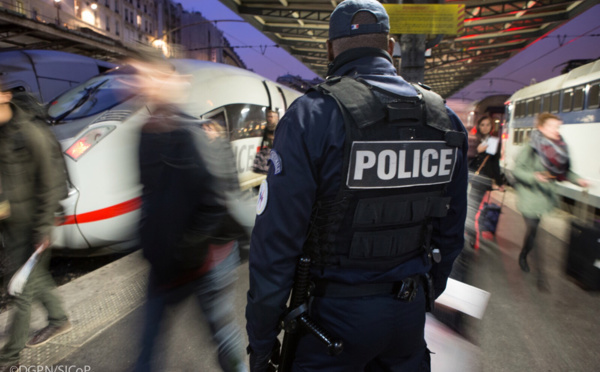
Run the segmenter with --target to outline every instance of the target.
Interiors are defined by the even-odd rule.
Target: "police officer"
[[[418,85],[413,86],[397,76],[390,56],[394,43],[389,37],[389,18],[383,6],[375,0],[345,0],[331,14],[327,46],[330,62],[327,81],[294,102],[279,123],[268,175],[261,187],[249,257],[250,285],[246,312],[251,371],[265,371],[279,332],[280,321],[286,313],[286,303],[292,287],[298,258],[303,255],[312,259],[311,280],[314,285],[307,306],[310,317],[333,336],[343,341],[344,349],[338,356],[329,355],[318,339],[305,332],[299,339],[292,371],[426,371],[430,369],[430,360],[424,337],[426,307],[443,292],[453,263],[463,247],[467,180],[466,133],[461,122],[437,95]]]

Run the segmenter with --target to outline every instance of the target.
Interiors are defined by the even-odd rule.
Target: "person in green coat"
[[[35,101],[22,100],[24,92],[14,96],[11,91],[3,91],[0,85],[0,177],[2,184],[2,192],[8,205],[9,211],[0,222],[0,233],[2,237],[3,251],[7,261],[4,277],[6,283],[27,260],[36,249],[42,252],[39,261],[30,274],[22,292],[13,298],[14,308],[8,330],[8,340],[0,351],[0,371],[16,370],[21,352],[25,347],[39,347],[58,335],[71,330],[71,324],[58,296],[54,292],[55,284],[49,271],[51,233],[55,222],[55,214],[60,208],[59,202],[66,194],[67,188],[64,167],[59,168],[62,158],[59,144],[52,133],[36,115]],[[35,333],[28,341],[32,301],[39,301],[48,312],[48,325]]]
[[[533,251],[538,273],[538,289],[543,290],[548,290],[548,286],[544,271],[542,254],[539,247],[534,251],[534,244],[539,224],[542,217],[552,211],[558,204],[559,200],[556,190],[556,181],[562,181],[567,180],[582,187],[588,187],[589,183],[571,171],[570,166],[568,148],[559,131],[562,121],[558,116],[547,113],[540,113],[536,122],[536,129],[532,132],[530,141],[517,156],[513,174],[517,182],[515,187],[518,195],[518,208],[524,218],[527,227],[524,244],[519,257],[520,268],[525,272],[530,271],[527,259],[528,254]]]

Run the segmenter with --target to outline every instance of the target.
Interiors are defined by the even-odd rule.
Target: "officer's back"
[[[454,260],[462,248],[465,211],[466,171],[463,126],[454,114],[444,106],[440,97],[420,87],[413,87],[396,74],[390,55],[394,43],[389,38],[389,19],[380,3],[370,0],[346,0],[337,6],[330,19],[328,54],[331,61],[327,82],[295,101],[278,125],[268,178],[261,187],[250,251],[250,287],[246,314],[253,370],[264,370],[279,331],[277,327],[293,284],[297,260],[302,255],[310,258],[312,290],[307,313],[334,337],[343,340],[344,350],[339,356],[331,356],[313,335],[302,334],[295,352],[294,366],[306,371],[391,370],[414,371],[428,368],[429,357],[423,335],[428,291],[431,303],[443,290]]]

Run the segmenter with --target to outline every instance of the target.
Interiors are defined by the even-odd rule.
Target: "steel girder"
[[[586,10],[598,2],[594,0],[499,0],[495,1],[473,0],[445,0],[446,4],[465,4],[465,13],[464,34],[457,36],[446,36],[432,50],[432,56],[427,59],[425,70],[425,82],[444,97],[448,97],[515,54],[534,41],[547,34],[561,24]],[[289,52],[317,74],[324,78],[327,68],[327,58],[325,44],[328,32],[328,21],[331,12],[340,0],[219,0],[239,14],[251,24]],[[432,40],[435,35],[429,35]],[[382,1],[390,3],[396,1]]]

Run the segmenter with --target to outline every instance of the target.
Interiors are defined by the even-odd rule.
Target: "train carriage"
[[[139,215],[141,188],[139,181],[137,151],[140,127],[148,117],[148,110],[143,100],[131,91],[128,80],[134,79],[134,70],[126,66],[95,77],[58,97],[49,104],[48,113],[52,121],[52,129],[63,147],[71,184],[69,196],[62,202],[65,212],[64,222],[55,229],[54,246],[87,253],[100,248],[108,248],[113,251],[131,249],[136,243],[135,236]],[[282,115],[293,100],[301,94],[249,71],[226,65],[196,60],[172,60],[176,72],[191,77],[190,102],[182,108],[187,115],[202,119],[211,118],[220,123],[229,134],[242,187],[249,188],[259,184],[265,176],[252,172],[252,164],[262,139],[267,108],[275,109]]]
[[[559,182],[558,192],[563,197],[584,203],[600,209],[600,148],[599,144],[600,134],[600,59],[564,74],[521,89],[513,94],[506,104],[506,126],[508,136],[505,147],[503,166],[509,175],[515,164],[516,155],[526,144],[535,125],[536,115],[542,112],[549,112],[560,117],[563,121],[560,131],[569,148],[571,168],[574,172],[591,182],[588,195],[581,188],[568,182]]]

